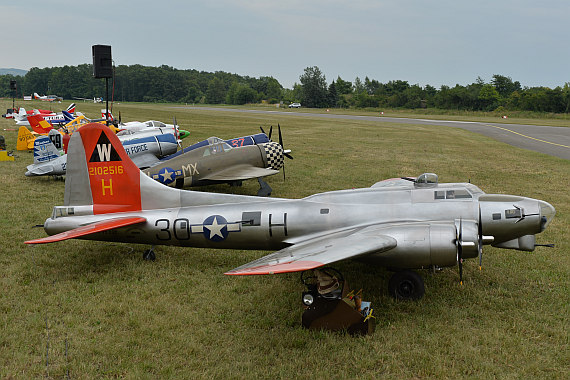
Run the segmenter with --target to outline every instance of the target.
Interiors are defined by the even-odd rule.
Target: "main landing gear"
[[[271,195],[272,189],[261,177],[258,177],[258,182],[260,186],[260,188],[257,193],[258,196],[264,197],[268,197]]]
[[[394,273],[389,280],[388,288],[389,294],[394,298],[398,300],[416,300],[422,298],[425,293],[424,283],[422,277],[417,273],[411,270],[402,270]]]

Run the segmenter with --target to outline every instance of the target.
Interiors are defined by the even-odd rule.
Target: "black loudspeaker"
[[[111,50],[111,46],[107,45],[92,45],[93,65],[93,74],[94,78],[112,78],[112,65]]]
[[[10,80],[10,90],[16,90],[16,80]]]

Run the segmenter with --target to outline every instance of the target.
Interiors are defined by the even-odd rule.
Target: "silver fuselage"
[[[419,187],[399,179],[388,186],[382,181],[370,188],[327,192],[300,199],[260,199],[256,201],[241,202],[239,196],[235,196],[236,201],[222,204],[185,206],[114,214],[114,216],[141,216],[147,219],[146,223],[91,235],[85,239],[122,242],[209,248],[276,250],[318,237],[346,232],[372,225],[385,226],[385,234],[393,237],[399,242],[397,247],[380,255],[370,254],[367,258],[386,266],[415,268],[433,265],[448,266],[456,264],[456,242],[459,229],[466,246],[463,251],[464,258],[477,256],[477,243],[522,250],[534,250],[534,235],[543,231],[554,215],[554,208],[546,202],[518,196],[488,195],[472,184],[456,183]],[[52,217],[46,220],[44,228],[51,235],[109,218],[106,214],[92,215],[92,206],[55,207]]]

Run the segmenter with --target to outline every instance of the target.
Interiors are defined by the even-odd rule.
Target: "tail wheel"
[[[422,277],[416,272],[409,270],[403,270],[393,274],[389,281],[388,289],[391,296],[399,300],[413,300],[422,298],[425,293],[424,283]]]

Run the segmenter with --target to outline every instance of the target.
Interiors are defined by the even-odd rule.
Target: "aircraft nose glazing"
[[[548,225],[554,217],[556,212],[555,208],[550,204],[547,202],[539,200],[538,203],[541,219],[541,231],[544,231]]]

